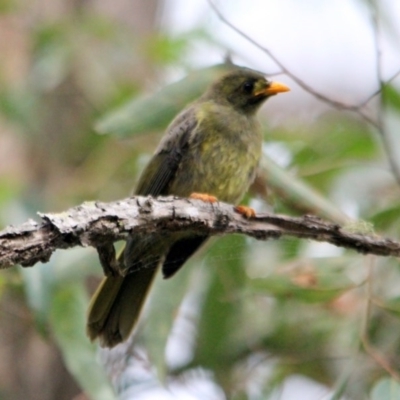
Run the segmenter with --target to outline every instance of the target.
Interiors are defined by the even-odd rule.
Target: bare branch
[[[363,109],[373,98],[382,93],[382,87],[384,83],[381,77],[382,73],[378,72],[380,78],[379,80],[380,84],[379,89],[370,95],[358,104],[347,104],[333,99],[319,92],[305,82],[287,68],[271,50],[263,46],[232,23],[226,18],[213,2],[213,0],[207,0],[210,6],[221,21],[230,28],[265,53],[278,65],[281,70],[281,73],[285,74],[295,81],[302,88],[316,98],[337,109],[353,112],[371,125],[376,128],[382,137],[383,143],[388,160],[395,178],[400,185],[400,168],[397,164],[392,153],[392,149],[388,141],[388,137],[382,129],[382,125],[380,121],[376,121],[372,118],[364,113]],[[377,64],[380,64],[380,50],[377,46]],[[400,70],[395,74],[386,82],[390,82],[400,74]],[[378,43],[377,38],[377,31],[375,28],[376,43]]]
[[[368,268],[368,276],[366,288],[366,301],[361,334],[360,339],[366,353],[369,354],[372,359],[395,380],[400,381],[400,376],[395,367],[390,362],[389,358],[379,352],[379,350],[374,347],[369,338],[370,320],[372,311],[374,272],[374,259],[370,257]]]
[[[385,256],[400,256],[400,243],[389,239],[349,232],[344,228],[316,217],[307,215],[300,218],[271,214],[260,214],[249,220],[233,211],[233,206],[225,203],[211,204],[196,200],[171,197],[158,198],[146,197],[134,197],[109,203],[92,202],[83,204],[58,214],[39,214],[42,219],[41,223],[30,221],[18,227],[9,227],[0,232],[0,268],[6,268],[16,264],[31,266],[39,261],[46,262],[55,250],[81,246],[91,246],[104,249],[108,255],[108,244],[125,238],[131,233],[141,234],[189,231],[194,234],[220,235],[236,233],[244,234],[260,240],[275,239],[284,235],[327,242],[340,247],[352,249],[364,254],[373,254]]]
[[[222,22],[248,41],[268,55],[281,69],[281,73],[285,74],[295,81],[296,83],[306,91],[311,94],[316,98],[338,109],[350,111],[358,113],[363,118],[373,125],[375,126],[375,122],[366,115],[360,112],[360,108],[366,104],[370,99],[370,97],[365,101],[361,102],[360,105],[350,105],[330,98],[317,91],[292,72],[275,56],[273,52],[259,43],[237,27],[227,19],[215,5],[212,0],[207,0],[210,6]]]
[[[360,108],[361,108],[365,106],[374,98],[382,92],[382,88],[380,84],[379,87],[379,88],[369,96],[362,102],[357,106]],[[388,79],[383,83],[387,84],[393,82],[399,75],[400,77],[400,69],[399,69]]]
[[[384,115],[384,111],[386,107],[385,97],[383,93],[385,82],[382,75],[382,50],[380,40],[379,11],[378,4],[375,4],[372,16],[372,23],[376,57],[376,72],[379,85],[379,93],[381,93],[378,105],[377,121],[376,126],[378,132],[381,137],[383,146],[392,172],[399,186],[400,184],[400,167],[397,163],[395,155],[393,152],[393,147],[390,142],[388,133],[385,126]]]
[[[215,5],[212,0],[207,0],[210,6],[221,21],[255,46],[264,52],[281,68],[281,72],[287,75],[306,91],[318,99],[340,110],[345,110],[354,112],[377,129],[382,139],[386,154],[394,176],[400,186],[400,166],[397,164],[390,145],[387,133],[384,128],[383,117],[384,100],[382,95],[380,102],[380,106],[378,112],[378,120],[375,121],[363,112],[362,108],[377,95],[382,93],[383,86],[385,83],[382,77],[382,72],[381,63],[382,53],[379,41],[379,18],[377,9],[376,8],[372,18],[373,22],[373,28],[375,45],[377,57],[377,72],[379,84],[379,89],[370,95],[363,101],[356,105],[347,104],[333,99],[320,93],[306,83],[293,73],[267,48],[263,46],[237,27],[227,19]],[[390,82],[400,74],[400,70],[387,81]]]

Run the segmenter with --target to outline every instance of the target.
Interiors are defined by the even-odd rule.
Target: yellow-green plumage
[[[135,193],[142,195],[166,195],[171,194],[188,198],[193,192],[213,195],[222,201],[237,204],[243,196],[253,180],[261,154],[262,138],[259,125],[255,115],[260,105],[270,96],[289,89],[284,85],[267,81],[260,73],[244,68],[234,68],[211,86],[200,99],[189,106],[177,116],[168,128],[153,157],[141,176]],[[103,346],[111,347],[127,339],[137,321],[145,299],[160,264],[165,278],[172,276],[184,263],[206,240],[208,236],[199,236],[189,232],[185,234],[130,236],[125,249],[119,260],[122,268],[127,271],[127,277],[106,277],[93,297],[89,309],[87,332],[91,339],[99,338]]]
[[[182,161],[170,189],[171,193],[181,196],[186,197],[195,192],[212,194],[222,201],[236,203],[241,199],[253,180],[261,153],[262,138],[258,121],[243,114],[233,115],[229,106],[221,106],[211,101],[194,105],[194,111],[198,124],[196,128],[196,137],[190,151]]]

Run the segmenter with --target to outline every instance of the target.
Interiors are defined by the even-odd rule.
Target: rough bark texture
[[[219,235],[237,233],[244,234],[260,240],[275,239],[285,235],[327,242],[338,246],[355,250],[361,253],[385,256],[400,256],[400,243],[390,239],[350,231],[344,227],[323,220],[317,217],[308,215],[298,218],[272,214],[258,214],[255,218],[247,219],[235,212],[232,206],[224,203],[206,203],[196,200],[168,197],[155,199],[150,197],[134,197],[109,203],[94,202],[86,203],[57,214],[39,214],[42,219],[40,223],[29,221],[18,227],[9,227],[0,232],[0,268],[6,268],[16,264],[24,266],[32,266],[39,261],[46,262],[56,249],[64,249],[76,246],[92,246],[97,248],[103,259],[112,256],[112,247],[110,243],[126,238],[130,232],[142,233],[191,230],[197,233],[212,235]]]

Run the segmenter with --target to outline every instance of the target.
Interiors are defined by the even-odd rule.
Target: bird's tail
[[[148,293],[158,268],[155,266],[151,268],[144,268],[134,271],[125,277],[117,276],[105,277],[93,296],[89,307],[87,327],[87,333],[91,340],[98,338],[102,347],[113,347],[127,339],[135,326]]]

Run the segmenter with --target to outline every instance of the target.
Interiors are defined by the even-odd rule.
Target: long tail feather
[[[113,347],[118,344],[127,339],[134,328],[137,322],[152,283],[158,269],[156,264],[156,266],[145,268],[135,271],[124,277],[108,277],[104,278],[101,284],[93,296],[89,307],[87,329],[87,333],[91,340],[99,339],[101,346],[106,347]]]

